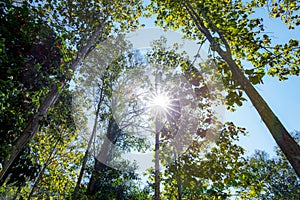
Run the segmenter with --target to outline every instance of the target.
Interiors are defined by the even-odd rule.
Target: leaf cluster
[[[262,6],[268,1],[250,2],[222,0],[223,1],[200,1],[202,2],[190,1],[186,2],[180,1],[158,1],[152,1],[148,7],[148,15],[152,14],[156,16],[156,24],[167,29],[180,29],[185,35],[185,37],[198,40],[199,44],[203,44],[207,39],[198,29],[188,12],[187,5],[190,5],[194,10],[198,18],[208,30],[207,34],[211,37],[209,56],[214,60],[219,69],[219,73],[222,74],[225,88],[228,92],[228,108],[234,110],[234,104],[241,106],[244,100],[241,89],[238,83],[234,80],[227,64],[222,58],[215,54],[215,45],[217,44],[224,50],[229,50],[239,67],[244,70],[245,74],[249,79],[252,84],[264,83],[262,79],[266,74],[273,76],[278,76],[279,80],[286,80],[289,75],[299,75],[299,45],[297,39],[292,39],[286,44],[273,44],[270,35],[265,33],[264,23],[262,18],[252,18],[252,14],[254,13],[257,6]],[[243,67],[245,60],[253,65],[250,69]],[[298,10],[298,7],[293,6],[294,2],[292,1],[285,4],[289,7]]]
[[[36,19],[36,15],[30,12],[30,6],[24,1],[20,6],[10,1],[5,1],[1,3],[1,46],[0,93],[1,93],[0,102],[1,108],[0,112],[1,134],[0,140],[1,148],[0,161],[1,163],[10,156],[8,152],[15,141],[20,135],[29,121],[39,108],[41,97],[48,92],[52,84],[63,82],[65,78],[63,66],[61,66],[62,54],[58,46],[61,41],[57,39],[52,29],[41,21]],[[14,165],[11,171],[17,177],[10,180],[14,182],[19,179],[19,182],[24,182],[25,177],[33,177],[35,169],[32,162],[26,158],[30,151],[27,147]]]

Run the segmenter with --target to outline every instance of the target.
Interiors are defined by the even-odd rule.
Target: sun
[[[161,109],[166,110],[170,105],[170,100],[168,96],[164,94],[158,94],[154,96],[151,103],[153,105],[151,106],[158,107]]]
[[[151,95],[148,101],[148,106],[149,106],[151,111],[151,115],[155,117],[156,119],[160,118],[161,119],[166,118],[169,114],[169,112],[172,106],[171,105],[171,100],[169,96],[167,94],[163,93],[160,93]]]

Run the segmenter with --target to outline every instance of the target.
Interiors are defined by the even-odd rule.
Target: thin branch
[[[206,39],[202,41],[199,47],[195,56],[194,55],[194,59],[190,66],[191,67],[192,65],[193,67],[196,61],[198,56],[200,56],[200,50],[201,50],[204,43],[205,43]]]
[[[4,161],[2,173],[0,175],[0,184],[3,184],[5,180],[4,180],[7,175],[9,169],[21,151],[26,145],[33,137],[40,128],[40,123],[45,113],[47,113],[48,109],[54,105],[59,96],[58,86],[55,83],[51,88],[51,90],[46,97],[42,103],[34,117],[30,120],[25,130],[16,141],[13,145],[9,155],[10,155],[9,160]],[[74,72],[81,62],[87,55],[91,47],[95,45],[97,39],[103,30],[109,15],[104,17],[103,21],[96,31],[93,34],[87,43],[86,46],[81,49],[78,54],[77,57],[70,67]],[[71,74],[67,74],[67,80],[71,80]],[[65,87],[65,84],[62,84],[61,87]]]
[[[217,32],[225,46],[226,51],[231,54],[230,46],[229,45],[227,41],[224,36],[223,32],[215,26],[213,22],[211,20],[206,14],[205,11],[204,13],[202,9],[201,12],[202,16],[206,19],[211,26],[213,31]]]

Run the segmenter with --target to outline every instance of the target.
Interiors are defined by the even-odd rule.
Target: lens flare
[[[154,96],[151,103],[151,106],[160,108],[161,109],[166,110],[168,108],[170,101],[169,97],[167,95],[163,94],[158,94]]]

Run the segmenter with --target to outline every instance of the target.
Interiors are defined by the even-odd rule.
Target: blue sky
[[[264,84],[256,85],[255,87],[265,100],[289,132],[300,130],[300,78],[297,76],[289,77],[289,79],[285,81],[280,81],[275,77],[264,76]],[[267,151],[269,154],[274,155],[274,147],[276,144],[273,138],[250,101],[247,101],[233,113],[229,111],[225,113],[225,119],[228,121],[233,121],[236,125],[247,128],[248,134],[246,137],[242,137],[239,143],[246,148],[248,155],[253,154],[255,149]],[[278,19],[270,19],[266,10],[264,9],[257,9],[251,17],[258,18],[262,17],[264,21],[265,31],[270,37],[274,43],[286,43],[292,38],[300,40],[300,29],[298,26],[293,30],[288,30],[286,25]],[[144,28],[149,28],[154,27],[152,19],[143,19],[142,22],[147,26]],[[175,40],[172,37],[167,39]]]
[[[275,77],[264,76],[264,84],[256,85],[255,87],[262,96],[285,127],[290,132],[297,130],[300,130],[300,78],[296,76],[289,77],[289,79],[285,81],[280,81]],[[268,129],[266,127],[251,103],[248,101],[234,113],[227,112],[226,115],[227,119],[234,121],[237,125],[245,127],[249,133],[247,137],[241,139],[240,143],[251,153],[256,149],[264,150],[272,154],[276,144]],[[278,19],[271,19],[269,18],[266,10],[262,9],[257,9],[253,16],[254,17],[262,17],[264,20],[264,24],[266,28],[265,32],[269,34],[274,43],[287,43],[291,38],[300,40],[300,29],[298,26],[293,30],[288,30],[286,25]]]
[[[300,81],[299,77],[292,77],[288,80],[283,82],[279,82],[276,78],[265,77],[263,85],[255,86],[258,91],[262,96],[289,132],[296,130],[300,130],[300,91]],[[241,137],[240,143],[247,149],[249,154],[253,153],[255,149],[265,150],[272,155],[276,144],[273,138],[253,106],[250,101],[246,101],[243,106],[239,108],[234,113],[226,112],[226,119],[235,122],[236,125],[241,126],[246,128],[249,133],[246,137]]]

